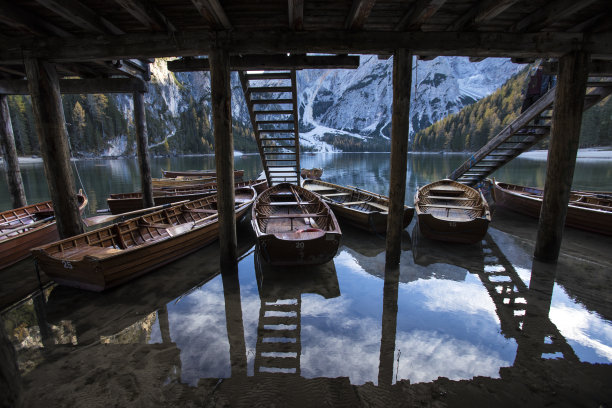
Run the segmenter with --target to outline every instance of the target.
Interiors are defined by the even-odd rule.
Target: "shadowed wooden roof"
[[[368,53],[387,55],[402,46],[423,57],[442,55],[464,55],[479,59],[492,56],[521,58],[556,57],[573,50],[584,50],[598,59],[612,59],[612,6],[609,0],[358,0],[30,0],[16,1],[0,0],[0,79],[24,78],[23,56],[39,57],[57,63],[60,75],[93,78],[113,76],[134,76],[148,78],[147,60],[157,57],[206,55],[213,46],[224,46],[234,55],[329,53],[333,54]]]

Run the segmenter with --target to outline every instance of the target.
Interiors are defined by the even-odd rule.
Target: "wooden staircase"
[[[296,70],[251,73],[247,71],[240,71],[239,75],[247,104],[266,178],[270,186],[283,182],[288,182],[299,185],[300,179],[299,140],[296,77]]]
[[[460,166],[451,173],[447,178],[469,185],[475,185],[481,182],[495,171],[533,146],[549,134],[552,123],[552,115],[553,105],[556,88],[552,88],[511,123]],[[588,109],[612,93],[612,82],[587,82],[587,92],[585,96],[584,110]]]
[[[264,373],[275,374],[291,374],[300,375],[300,366],[301,344],[300,338],[301,324],[301,297],[299,296],[295,299],[278,299],[262,298],[261,302],[255,358],[255,375]]]

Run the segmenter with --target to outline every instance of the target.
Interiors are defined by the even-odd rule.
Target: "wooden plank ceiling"
[[[598,59],[612,59],[612,8],[608,0],[293,0],[0,0],[0,80],[24,78],[23,56],[44,58],[57,63],[60,76],[67,77],[100,78],[117,76],[147,78],[150,59],[155,57],[205,55],[213,46],[225,46],[234,55],[304,53],[312,52],[338,54],[359,53],[389,54],[397,47],[408,47],[423,57],[442,55],[466,55],[478,60],[491,56],[527,58],[558,56],[569,51],[583,49]]]

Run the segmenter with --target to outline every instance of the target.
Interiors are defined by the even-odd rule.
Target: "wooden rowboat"
[[[189,177],[211,177],[216,178],[217,174],[216,170],[198,170],[176,171],[170,171],[162,169],[162,174],[164,178]],[[244,170],[234,170],[234,178],[237,180],[241,180],[244,174]]]
[[[315,194],[303,188],[287,183],[281,183],[266,190],[258,197],[252,211],[252,224],[256,234],[260,253],[266,262],[273,265],[313,265],[325,263],[333,258],[338,249],[341,236],[341,230],[331,209]]]
[[[612,235],[612,195],[607,192],[601,192],[571,191],[565,223],[566,226],[607,235]],[[543,189],[498,182],[493,180],[492,196],[497,205],[532,217],[539,218],[543,197]]]
[[[167,187],[154,189],[153,193],[155,206],[187,200],[194,200],[206,197],[216,193],[217,185],[216,181],[206,184],[193,186],[177,187]],[[142,193],[138,192],[120,193],[111,194],[107,200],[108,206],[112,214],[119,214],[136,210],[143,208]],[[267,180],[249,180],[235,183],[235,188],[249,186],[253,186],[255,190],[258,194],[267,188]]]
[[[354,187],[345,187],[318,180],[305,180],[303,186],[306,189],[319,195],[332,209],[335,215],[350,224],[365,230],[376,233],[385,233],[387,228],[387,220],[389,204],[389,198],[384,196]],[[415,208],[404,206],[403,228],[407,227],[412,219]]]
[[[0,269],[7,267],[29,256],[31,248],[55,241],[59,239],[56,223],[53,217],[53,206],[51,201],[44,202],[6,211],[0,213]],[[78,195],[79,211],[82,213],[88,202],[87,198],[81,190]]]
[[[194,177],[181,176],[174,178],[152,178],[152,184],[153,188],[164,188],[168,187],[173,188],[177,188],[189,186],[201,186],[208,183],[216,182],[216,177]]]
[[[450,242],[467,243],[474,243],[482,240],[486,233],[491,219],[488,203],[481,192],[460,183],[450,180],[441,180],[420,188],[415,195],[415,208],[421,233],[427,238]]]
[[[304,168],[302,169],[301,170],[301,177],[304,179],[309,179],[320,180],[321,177],[323,173],[323,169],[319,168],[306,169]]]
[[[33,249],[32,253],[38,261],[39,266],[47,275],[60,284],[96,291],[101,291],[118,285],[186,255],[216,240],[218,235],[217,195],[171,207],[57,242]],[[245,215],[255,199],[256,193],[252,187],[236,189],[235,215],[238,220]]]

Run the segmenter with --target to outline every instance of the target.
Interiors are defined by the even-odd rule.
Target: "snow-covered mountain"
[[[363,146],[388,143],[391,127],[392,81],[393,59],[381,60],[374,56],[361,56],[360,67],[353,70],[298,70],[298,97],[300,120],[300,136],[302,145],[316,151],[338,151],[342,149],[335,141],[334,136],[357,141]],[[470,63],[466,57],[439,57],[430,61],[414,61],[412,73],[412,93],[410,135],[442,118],[491,93],[498,88],[511,76],[521,70],[522,65],[512,63],[507,59],[489,59],[476,63]],[[149,132],[151,146],[167,143],[182,125],[179,117],[194,103],[203,104],[206,122],[210,124],[210,78],[208,73],[200,72],[174,74],[168,71],[164,60],[157,60],[152,66],[152,79],[145,97],[148,119],[155,118],[155,132]],[[232,114],[234,123],[248,129],[250,121],[237,73],[232,73]],[[131,117],[132,101],[130,96],[117,96],[117,104],[127,117]],[[123,144],[117,139],[112,154],[117,154],[117,147]]]

